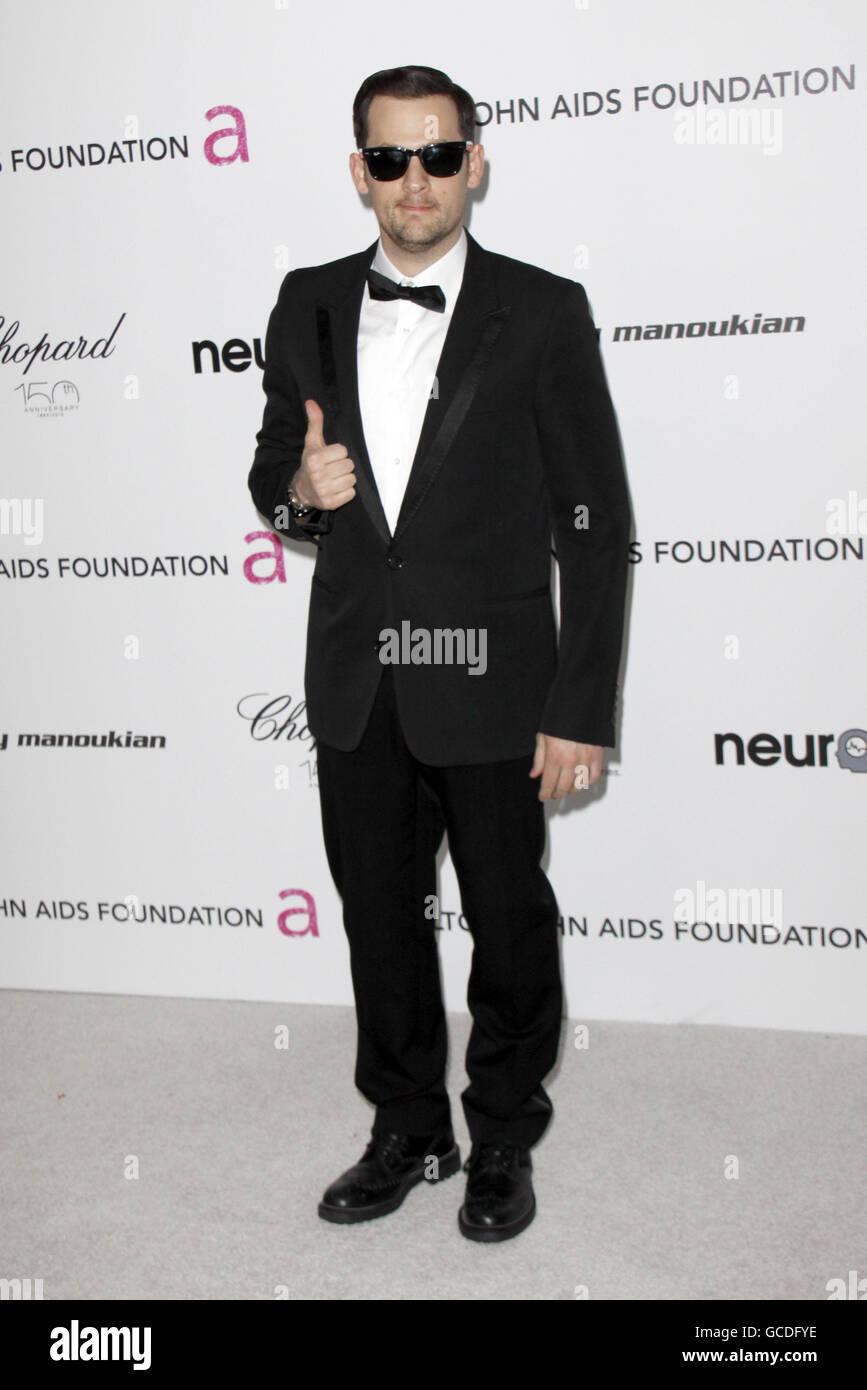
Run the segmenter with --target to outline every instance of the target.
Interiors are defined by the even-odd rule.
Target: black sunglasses
[[[371,177],[378,181],[393,181],[403,176],[408,168],[413,155],[418,155],[426,172],[435,178],[452,177],[459,171],[465,153],[473,147],[473,141],[448,141],[432,143],[413,149],[398,146],[362,147],[361,152]]]

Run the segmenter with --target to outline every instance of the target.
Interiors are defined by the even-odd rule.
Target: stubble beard
[[[432,249],[449,236],[461,220],[460,215],[451,220],[440,208],[431,218],[424,221],[414,219],[410,216],[405,216],[396,208],[392,208],[385,222],[386,230],[396,246],[407,252],[414,252]]]

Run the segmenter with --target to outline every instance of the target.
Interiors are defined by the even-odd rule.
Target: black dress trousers
[[[437,944],[436,855],[445,829],[474,948],[466,998],[473,1021],[465,1060],[469,1083],[461,1098],[471,1139],[532,1146],[544,1133],[554,1108],[541,1083],[556,1061],[563,999],[559,960],[558,905],[540,862],[545,846],[545,808],[538,798],[539,778],[529,778],[533,755],[501,762],[442,767],[420,763],[407,748],[400,725],[392,668],[386,665],[360,746],[348,752],[318,743],[318,779],[325,848],[332,876],[342,900],[357,1013],[356,1085],[377,1110],[372,1128],[426,1136],[452,1123],[445,1077],[447,1038]]]

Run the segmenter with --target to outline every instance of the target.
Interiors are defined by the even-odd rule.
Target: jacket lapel
[[[332,301],[321,300],[317,303],[316,314],[319,357],[330,409],[338,422],[338,438],[355,464],[356,495],[367,511],[377,531],[387,543],[390,539],[390,531],[376,486],[363,432],[358,395],[357,338],[362,297],[365,290],[367,272],[376,250],[377,241],[348,261],[346,278],[335,292]]]
[[[467,231],[467,255],[463,278],[436,371],[435,389],[428,403],[396,527],[392,537],[381,503],[364,438],[358,394],[357,333],[366,277],[377,243],[347,261],[347,278],[331,302],[318,301],[316,318],[320,362],[330,409],[340,422],[339,438],[356,464],[356,492],[381,537],[389,545],[398,539],[415,515],[443,463],[471,403],[510,308],[499,304],[488,254]]]

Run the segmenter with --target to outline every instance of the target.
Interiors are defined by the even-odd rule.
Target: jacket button
[[[386,561],[388,567],[393,570],[399,569],[403,565],[403,561],[401,557],[394,555],[388,555]]]

